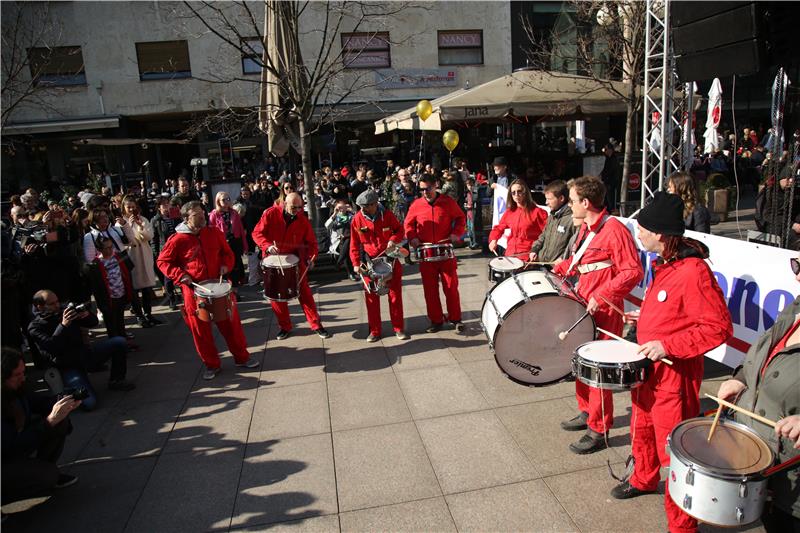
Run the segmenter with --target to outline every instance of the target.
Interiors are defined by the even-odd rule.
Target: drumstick
[[[219,282],[221,285],[223,278],[224,274],[221,273],[220,276]]]
[[[536,261],[528,261],[524,264],[527,266],[528,265],[554,265],[555,261],[544,262]]]
[[[625,342],[639,346],[638,344],[621,337],[608,331],[598,327],[596,327],[596,330],[616,340]],[[663,358],[659,360],[668,365],[672,366],[673,362],[667,358]]]
[[[724,406],[739,412],[774,428],[776,427],[776,422],[763,417],[745,409],[734,404],[721,399],[707,393],[706,392],[705,396],[717,402],[722,406]]]
[[[568,335],[580,322],[586,318],[589,314],[588,309],[568,330],[560,332],[558,335],[559,339],[563,341]]]
[[[598,295],[611,309],[618,313],[622,316],[625,317],[625,313],[620,308],[615,305],[602,295]]]
[[[309,260],[309,264],[307,268],[303,273],[298,281],[298,287],[302,281],[307,273],[310,269],[313,262],[316,257],[316,255],[315,255]]]
[[[720,404],[717,410],[710,428],[709,433],[707,438],[707,442],[711,442],[710,441],[714,433],[719,420],[720,415],[722,410],[724,406]]]
[[[282,263],[281,256],[278,254],[276,254],[276,255],[278,262],[279,269],[281,273],[281,276],[285,276],[284,271],[282,267]]]
[[[209,293],[208,292],[207,288],[203,286],[193,282],[191,284],[197,289],[205,293]]]

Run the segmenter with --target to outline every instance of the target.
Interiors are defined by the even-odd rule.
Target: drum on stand
[[[418,262],[435,262],[444,261],[455,257],[453,245],[450,243],[441,243],[437,244],[429,243],[423,243],[414,250],[414,259]]]
[[[221,322],[230,319],[232,315],[234,302],[231,296],[232,288],[232,284],[227,281],[208,280],[195,284],[194,295],[196,306],[195,315],[201,320],[205,322]]]
[[[572,372],[578,380],[588,385],[598,388],[616,391],[630,390],[639,386],[647,380],[652,369],[652,364],[651,360],[637,353],[639,347],[633,343],[616,340],[597,340],[583,344],[576,349],[572,362]]]
[[[682,422],[674,428],[667,440],[667,450],[670,456],[670,470],[668,476],[670,498],[686,513],[700,521],[720,526],[739,526],[751,523],[760,518],[767,495],[767,480],[762,474],[774,463],[774,455],[768,444],[752,429],[744,425],[730,420],[720,419],[710,442],[707,437],[714,418],[693,418]]]
[[[568,329],[586,312],[585,306],[560,277],[551,273],[536,271],[529,271],[513,275],[490,289],[481,310],[481,324],[499,367],[511,380],[527,385],[542,385],[559,381],[570,375],[572,354],[577,347],[595,338],[595,327],[593,318],[589,315],[575,327],[564,341],[559,339],[559,333]]]
[[[525,265],[525,264],[521,259],[514,257],[509,257],[502,256],[491,259],[488,265],[488,279],[492,282],[501,282],[508,278],[513,274],[522,271]]]
[[[263,276],[264,295],[271,301],[286,302],[298,297],[299,291],[299,258],[291,253],[287,255],[268,255],[261,262],[261,268]]]

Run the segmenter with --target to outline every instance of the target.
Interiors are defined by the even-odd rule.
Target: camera
[[[89,397],[89,393],[87,388],[82,387],[76,388],[65,388],[62,393],[58,395],[59,399],[66,397],[70,397],[75,400],[81,400],[85,399]]]
[[[88,311],[88,308],[87,303],[81,303],[77,304],[73,302],[69,302],[65,308],[65,312],[71,309],[78,313],[81,313],[85,311]]]

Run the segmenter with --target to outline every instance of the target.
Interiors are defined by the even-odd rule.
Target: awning
[[[496,121],[517,117],[551,117],[560,119],[600,114],[625,113],[627,104],[614,91],[626,94],[626,84],[618,81],[598,81],[590,78],[562,73],[529,70],[516,72],[469,89],[462,89],[431,101],[434,113],[424,122],[417,117],[415,107],[375,122],[375,133],[380,134],[396,129],[411,129],[442,130],[441,123],[449,121]]]
[[[179,139],[144,138],[140,139],[130,138],[87,138],[73,141],[73,144],[82,145],[118,146],[122,146],[148,144],[188,144],[189,140]]]
[[[43,121],[6,125],[8,126],[2,128],[2,135],[26,135],[46,133],[87,130],[115,128],[119,127],[119,116],[112,117],[96,117],[79,119]]]

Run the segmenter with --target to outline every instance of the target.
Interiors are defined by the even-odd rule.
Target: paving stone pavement
[[[366,313],[359,284],[327,275],[312,284],[325,327],[335,335],[326,341],[310,332],[297,303],[290,306],[295,327],[288,340],[274,340],[278,329],[271,310],[253,289],[244,289],[240,310],[251,352],[263,365],[253,372],[235,368],[229,352],[223,355],[223,372],[210,382],[202,381],[200,363],[179,313],[160,307],[157,314],[169,323],[152,329],[131,328],[142,349],[129,357],[130,376],[138,386],[132,393],[101,392],[99,408],[91,413],[77,412],[62,460],[64,471],[80,475],[80,481],[31,511],[11,516],[3,527],[9,531],[185,532],[234,530],[251,531],[583,531],[666,532],[662,493],[619,502],[608,495],[615,482],[608,474],[609,463],[620,474],[629,451],[630,394],[615,393],[615,425],[606,451],[579,457],[566,450],[577,435],[560,431],[557,422],[575,413],[574,385],[569,382],[531,389],[507,380],[495,364],[478,320],[487,289],[486,258],[467,250],[459,250],[460,291],[467,330],[459,336],[449,327],[436,334],[426,334],[425,305],[417,266],[405,267],[403,298],[409,341],[398,341],[392,334],[385,297],[382,302],[384,339],[367,345]],[[702,392],[714,392],[728,371],[709,361]],[[741,531],[762,531],[758,522]],[[718,531],[705,525],[700,531]]]

